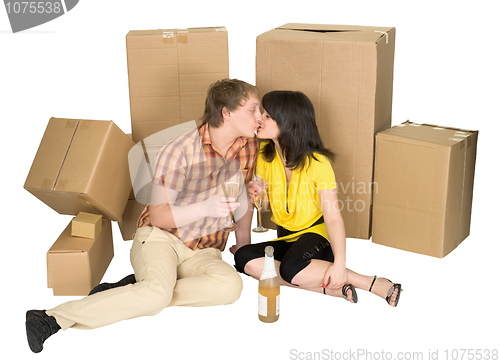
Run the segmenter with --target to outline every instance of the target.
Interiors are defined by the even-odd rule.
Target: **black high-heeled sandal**
[[[402,290],[401,285],[401,284],[397,283],[399,284],[393,284],[393,286],[388,291],[385,299],[390,306],[390,302],[393,292],[394,294],[394,290],[398,289],[398,292],[395,301],[395,306],[393,307],[396,307],[399,301],[400,295]],[[377,277],[375,275],[369,289],[370,293]],[[386,278],[382,278],[380,279],[385,279],[389,281],[390,283],[394,283],[393,282]]]
[[[347,294],[350,289],[352,293],[352,299],[354,303],[358,303],[358,299],[356,291],[353,285],[351,284],[345,284],[342,288],[342,290],[343,298],[348,301],[349,301]],[[323,292],[326,296],[326,290],[327,289],[323,288]]]

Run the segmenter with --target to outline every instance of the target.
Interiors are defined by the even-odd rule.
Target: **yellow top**
[[[284,166],[277,150],[275,157],[270,163],[265,160],[261,150],[266,143],[262,143],[260,152],[256,163],[255,174],[263,178],[268,184],[268,194],[270,206],[273,214],[272,221],[288,230],[298,232],[275,240],[295,241],[303,234],[307,232],[314,232],[328,239],[326,228],[324,223],[307,228],[323,216],[318,191],[336,188],[335,175],[329,159],[325,156],[317,153],[313,154],[318,160],[309,157],[301,171],[293,169],[289,185],[287,181]]]

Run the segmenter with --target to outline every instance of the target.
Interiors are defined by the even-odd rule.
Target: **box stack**
[[[71,222],[48,251],[47,256],[47,265],[48,287],[53,289],[53,295],[87,295],[100,281],[114,256],[111,223],[109,219],[102,220],[102,216],[92,214],[80,213]]]
[[[333,165],[336,174],[340,205],[348,237],[370,239],[380,244],[437,257],[445,257],[469,235],[477,136],[477,131],[408,123],[391,128],[395,28],[390,27],[302,24],[287,24],[257,36],[256,50],[256,83],[263,95],[272,90],[295,90],[304,92],[314,104],[318,127],[325,145],[337,155]],[[136,190],[136,182],[150,180],[157,151],[174,137],[199,124],[203,112],[206,92],[210,84],[229,76],[227,31],[224,27],[131,31],[126,35],[132,136],[127,136],[111,121],[51,118],[23,187],[58,213],[76,216],[47,252],[48,284],[56,295],[86,295],[102,278],[113,256],[111,221],[117,221],[124,241],[132,239],[138,218],[148,200],[147,182],[141,182]],[[268,217],[263,216],[264,226],[273,227]]]
[[[391,129],[394,52],[395,48],[395,29],[391,27],[377,27],[309,24],[286,24],[257,36],[256,50],[256,83],[263,94],[273,90],[295,90],[304,92],[311,100],[315,108],[317,124],[324,144],[336,154],[333,166],[336,175],[340,206],[345,225],[347,237],[369,239],[372,234],[374,242],[393,247],[442,258],[455,248],[469,233],[477,132],[444,127],[429,126],[406,123]],[[270,228],[275,228],[269,214],[263,214],[263,224]]]
[[[457,143],[449,146],[453,161],[443,161],[441,167],[457,175],[458,169],[456,149],[466,150],[462,190],[451,186],[453,178],[447,179],[448,187],[439,189],[446,202],[436,203],[442,211],[442,230],[408,224],[422,208],[411,202],[410,192],[393,187],[394,180],[387,176],[398,174],[398,183],[408,186],[413,177],[413,168],[403,169],[393,160],[395,153],[401,157],[413,148],[410,143],[401,143],[402,150],[384,152],[385,131],[391,128],[394,59],[395,49],[395,28],[339,25],[301,24],[289,23],[259,35],[256,40],[256,83],[263,95],[272,90],[298,90],[304,92],[314,104],[317,124],[324,144],[337,155],[333,165],[337,181],[340,206],[348,237],[367,239],[374,235],[373,241],[390,246],[436,256],[445,256],[468,235],[477,132],[456,130],[450,140]],[[150,167],[155,158],[155,151],[168,141],[159,131],[174,126],[180,126],[193,119],[198,121],[203,112],[203,100],[208,86],[216,80],[228,77],[227,34],[224,28],[194,28],[186,30],[132,31],[127,35],[127,48],[133,141],[140,140],[146,162]],[[137,218],[144,206],[138,196],[132,196],[120,225],[124,239],[130,238],[134,231]],[[406,202],[407,214],[399,214],[402,210],[391,202],[397,192],[401,192],[397,200]],[[428,235],[409,238],[415,231],[426,229]],[[273,228],[269,215],[263,217],[264,225]],[[395,218],[411,215],[406,224]],[[432,143],[437,143],[433,135],[428,145],[428,150],[433,150]],[[450,188],[456,192],[456,198],[450,198]],[[418,164],[417,159],[405,163]],[[408,135],[409,140],[419,138]],[[379,170],[374,168],[375,158]],[[409,132],[417,129],[405,128]]]
[[[44,134],[25,183],[24,188],[60,214],[78,215],[57,240],[47,254],[48,272],[48,285],[52,288],[55,295],[87,295],[94,285],[99,283],[113,256],[113,246],[111,230],[111,220],[120,220],[132,188],[129,174],[127,153],[135,145],[112,121],[84,120],[51,118]]]
[[[172,138],[172,132],[180,134],[188,127],[195,127],[203,114],[206,91],[210,85],[220,79],[229,77],[227,31],[222,27],[208,28],[173,29],[144,31],[131,31],[126,35],[132,135],[127,137],[112,121],[82,120],[51,118],[45,132],[25,183],[24,188],[59,213],[76,216],[49,250],[47,254],[48,285],[55,295],[86,295],[102,278],[113,256],[113,244],[110,221],[117,221],[124,240],[130,240],[135,232],[137,219],[144,208],[148,196],[135,196],[132,188],[131,171],[129,167],[129,152],[138,148],[146,166],[146,181],[150,176],[157,151]]]

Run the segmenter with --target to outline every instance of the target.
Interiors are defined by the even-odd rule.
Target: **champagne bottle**
[[[263,270],[259,281],[258,296],[258,315],[260,320],[267,323],[274,322],[278,320],[280,312],[280,287],[274,263],[274,248],[268,245],[265,249],[265,258]]]

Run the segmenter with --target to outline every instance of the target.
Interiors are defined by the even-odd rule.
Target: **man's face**
[[[252,138],[254,134],[259,127],[262,120],[262,116],[260,110],[260,101],[256,96],[251,95],[245,102],[244,104],[237,109],[229,113],[231,118],[231,124],[236,133],[240,136],[248,138]]]

